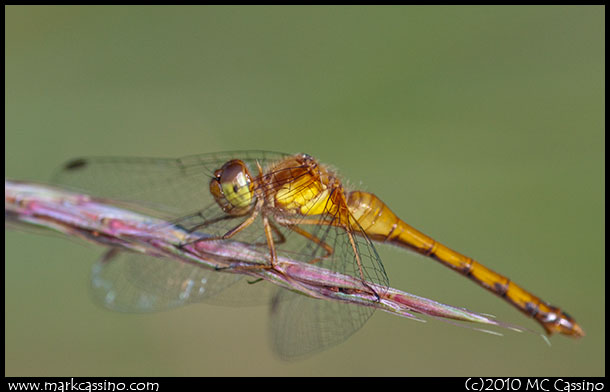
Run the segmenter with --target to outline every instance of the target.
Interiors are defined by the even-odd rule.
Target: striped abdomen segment
[[[505,277],[487,268],[481,264],[439,243],[400,220],[381,200],[371,193],[355,191],[348,194],[348,205],[350,212],[371,239],[375,241],[393,244],[416,252],[434,259],[466,276],[488,290],[500,296],[527,315],[534,318],[544,327],[548,334],[559,333],[577,337],[584,336],[584,332],[578,324],[568,315],[558,308],[551,305],[525,290]]]

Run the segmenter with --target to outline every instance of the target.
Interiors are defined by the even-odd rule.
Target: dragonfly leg
[[[200,212],[192,215],[193,217],[198,216],[204,219],[203,223],[198,224],[185,230],[189,233],[193,233],[196,231],[206,227],[212,224],[220,222],[225,220],[229,220],[238,218],[240,216],[229,215],[225,215],[221,217],[216,218],[207,220],[205,220],[205,218]]]
[[[272,230],[277,234],[279,238],[276,240],[274,240],[275,244],[282,244],[286,242],[286,238],[285,237],[279,230],[271,220],[268,221],[268,222]]]
[[[363,270],[360,254],[357,249],[353,235],[351,231],[346,229],[347,234],[355,256],[362,284],[370,290],[376,297],[378,302],[381,299],[379,295],[366,281]]]
[[[337,226],[341,227],[346,231],[355,257],[359,276],[362,284],[380,300],[380,297],[376,290],[367,283],[364,273],[360,256],[351,230],[343,224],[338,223],[336,219],[330,221],[322,219],[305,219],[295,220],[284,218],[277,221],[292,230],[315,242],[324,248],[329,254],[311,261],[309,263],[314,263],[319,261],[323,258],[328,257],[333,253],[334,249],[321,239],[298,227],[297,225],[314,225]]]
[[[277,245],[282,244],[286,242],[286,238],[285,237],[273,222],[273,221],[269,220],[268,222],[272,230],[277,236],[277,238],[274,238],[274,244]],[[268,246],[268,242],[266,240],[263,242],[256,242],[252,243],[252,245],[257,246]]]
[[[180,247],[181,247],[202,241],[206,241],[223,240],[229,239],[252,224],[258,215],[260,210],[260,206],[262,206],[262,200],[256,203],[257,204],[248,218],[238,225],[224,234],[220,236],[215,236],[200,238],[198,238],[192,241],[181,244]],[[218,219],[219,221],[224,219]]]
[[[334,253],[334,249],[329,245],[321,239],[294,224],[290,224],[283,220],[280,224],[283,226],[315,243],[321,247],[325,250],[326,254],[320,257],[307,261],[311,264],[314,264],[323,260],[329,257]]]
[[[270,257],[271,268],[274,268],[277,260],[277,255],[273,238],[271,226],[268,218],[264,213],[263,218],[263,224],[268,246],[269,247]]]
[[[242,265],[237,267],[227,267],[222,269],[230,268],[236,270],[247,270],[274,269],[277,262],[277,253],[275,247],[275,242],[273,238],[272,230],[277,230],[277,228],[273,228],[273,226],[270,222],[267,216],[263,213],[262,219],[266,238],[270,256],[270,264],[262,263],[258,264],[254,264],[246,266]],[[281,237],[281,240],[285,241],[285,237],[280,233]]]

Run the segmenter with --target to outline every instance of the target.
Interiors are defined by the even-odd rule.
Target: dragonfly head
[[[214,176],[210,182],[210,191],[214,197],[218,205],[227,213],[231,215],[240,215],[246,213],[249,209],[254,199],[252,178],[248,169],[244,162],[240,160],[231,160],[226,163],[219,169],[215,171]]]

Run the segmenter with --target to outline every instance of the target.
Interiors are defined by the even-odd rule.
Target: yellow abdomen
[[[443,245],[412,227],[401,220],[376,196],[367,192],[354,191],[349,194],[347,203],[352,219],[356,220],[368,236],[373,240],[392,244],[409,249],[435,260],[468,277],[484,288],[503,298],[524,313],[538,321],[546,330],[549,334],[560,333],[575,337],[584,336],[584,331],[572,318],[560,309],[547,303],[519,286],[506,277],[487,268],[474,260]]]

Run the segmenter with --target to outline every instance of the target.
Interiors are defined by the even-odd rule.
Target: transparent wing
[[[338,215],[326,214],[311,216],[306,215],[296,218],[276,215],[276,222],[285,238],[284,242],[276,246],[279,255],[311,263],[327,270],[354,277],[363,282],[362,290],[374,293],[380,298],[389,287],[389,281],[379,256],[367,235],[354,219],[349,219],[347,225],[341,225]],[[272,300],[271,313],[271,331],[274,350],[285,359],[297,358],[318,352],[340,343],[361,328],[374,312],[375,308],[355,305],[346,302],[316,299],[286,290],[279,290]],[[367,282],[377,283],[377,287],[373,289]]]
[[[197,231],[210,236],[221,236],[241,223],[246,218],[227,215],[219,208],[209,190],[209,182],[215,171],[230,159],[241,159],[254,175],[258,175],[258,164],[265,168],[284,158],[287,154],[262,151],[238,151],[195,155],[176,159],[161,158],[107,157],[78,158],[66,163],[54,176],[54,182],[74,190],[81,191],[96,197],[109,199],[130,209],[164,219],[189,231]],[[239,281],[241,276],[205,270],[189,264],[132,253],[122,253],[103,258],[95,267],[92,280],[94,295],[104,306],[123,311],[152,311],[170,308],[215,297],[209,302],[237,305],[267,303],[273,292],[266,284],[250,285],[246,282],[236,286],[232,294],[217,295],[225,288]],[[264,243],[264,236],[260,225],[254,225],[240,234],[241,241],[251,244]]]
[[[285,290],[279,290],[273,300],[271,308],[271,331],[273,348],[283,359],[295,359],[321,351],[342,342],[362,327],[372,314],[374,309],[338,301],[331,301],[312,298]]]
[[[104,254],[100,260],[93,267],[91,279],[91,284],[93,295],[97,302],[110,309],[123,312],[149,312],[165,310],[192,303],[201,301],[206,298],[212,297],[221,291],[237,282],[242,276],[209,270],[188,263],[137,253],[112,249]]]
[[[95,157],[74,159],[64,165],[56,174],[52,180],[56,183],[77,191],[83,191],[93,196],[126,202],[134,209],[153,214],[157,217],[172,219],[197,212],[215,202],[209,191],[209,182],[215,171],[230,159],[240,159],[245,162],[253,175],[257,174],[257,162],[264,168],[289,155],[281,153],[260,151],[237,151],[231,152],[201,154],[177,159],[124,157]]]

